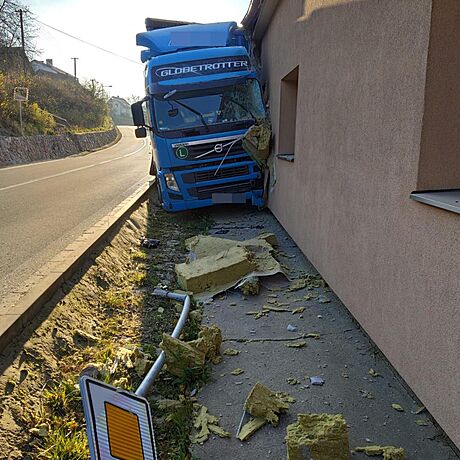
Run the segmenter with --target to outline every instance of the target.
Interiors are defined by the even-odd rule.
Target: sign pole
[[[28,88],[26,87],[15,87],[14,89],[13,96],[14,100],[17,100],[19,104],[19,112],[20,126],[21,136],[24,137],[23,117],[22,110],[22,103],[28,101]]]
[[[22,102],[23,101],[19,100],[19,110],[20,122],[21,136],[24,137],[23,125],[22,110]]]

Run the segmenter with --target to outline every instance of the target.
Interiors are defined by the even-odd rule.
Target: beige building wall
[[[424,158],[430,166],[444,142],[433,142],[443,129],[438,120],[440,107],[436,98],[446,95],[435,75],[436,57],[429,54],[432,17],[432,0],[306,0],[281,0],[260,44],[264,76],[269,86],[270,106],[275,137],[275,150],[279,151],[281,81],[298,66],[298,87],[295,144],[295,153],[295,162],[276,159],[277,183],[268,203],[274,214],[455,443],[460,447],[460,215],[412,201],[408,195],[422,183],[431,184],[430,172],[419,177],[420,150],[430,153]],[[458,32],[459,21],[455,27],[441,6],[457,8],[458,0],[435,0],[436,13]],[[454,143],[447,155],[460,154],[459,124],[445,143]],[[449,94],[460,95],[460,78],[450,79],[447,71],[443,74],[456,89]],[[432,48],[446,43],[441,30],[437,30],[439,43],[431,42]],[[450,106],[445,116],[453,116],[456,107]],[[425,111],[425,94],[431,107]]]

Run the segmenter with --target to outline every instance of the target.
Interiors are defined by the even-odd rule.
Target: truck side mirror
[[[145,127],[139,127],[135,129],[135,137],[138,138],[143,138],[147,137],[147,132]]]
[[[140,127],[145,126],[145,122],[143,109],[142,105],[144,101],[142,100],[131,105],[131,109],[133,121],[134,125]]]

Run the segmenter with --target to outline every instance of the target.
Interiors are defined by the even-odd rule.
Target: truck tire
[[[157,169],[152,155],[152,157],[149,172],[150,175],[155,176],[157,175]]]
[[[155,206],[162,207],[163,204],[162,195],[160,184],[160,182],[158,178],[158,176],[156,176],[155,184],[154,189],[152,195],[152,202]]]

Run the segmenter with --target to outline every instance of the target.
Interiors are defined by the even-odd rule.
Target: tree
[[[132,104],[139,101],[144,97],[142,96],[138,96],[133,94],[125,98],[128,103],[131,104]]]
[[[0,0],[0,47],[22,47],[21,34],[20,17],[17,11],[21,8],[24,12],[24,24],[25,52],[30,60],[37,51],[34,43],[38,33],[38,25],[28,7],[28,5],[21,0]]]
[[[103,101],[104,103],[108,101],[109,97],[108,93],[105,89],[103,84],[94,79],[90,79],[83,82],[82,86],[87,90],[88,90],[92,97],[98,101]]]

